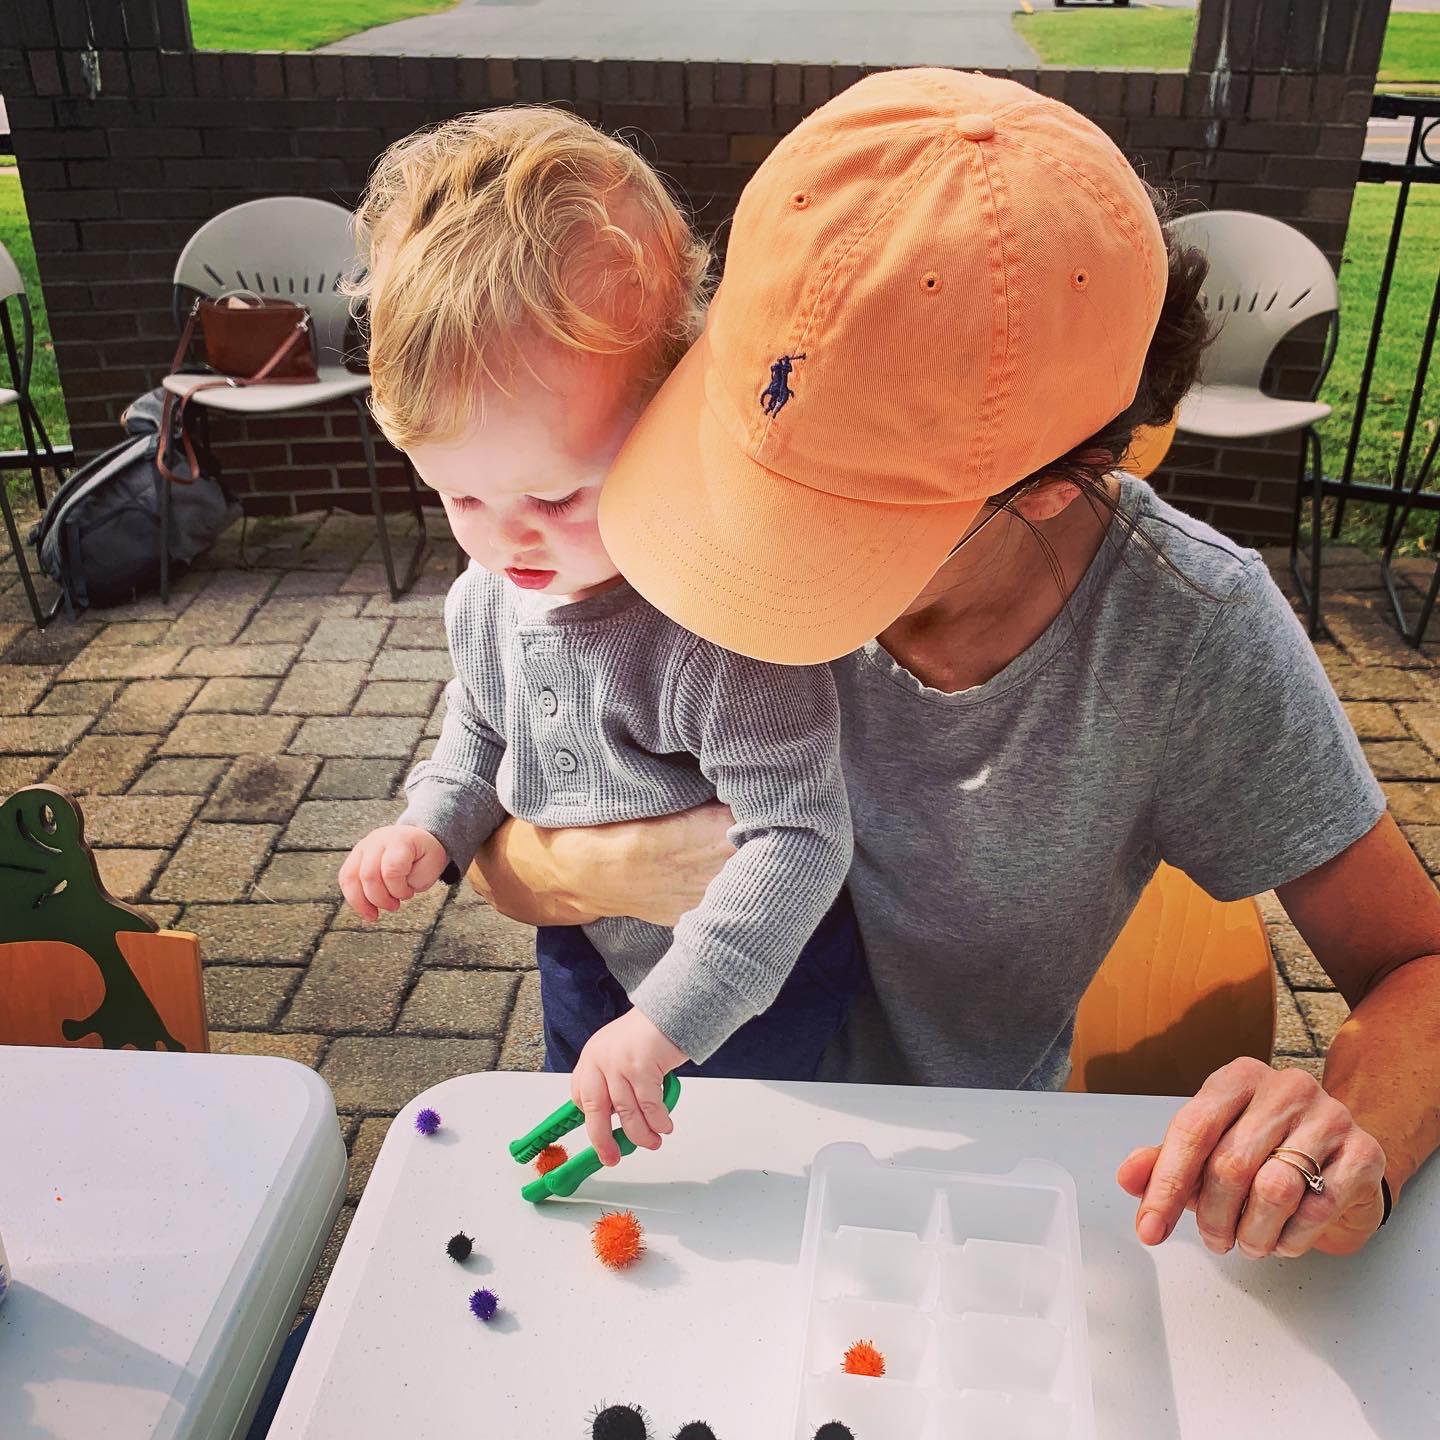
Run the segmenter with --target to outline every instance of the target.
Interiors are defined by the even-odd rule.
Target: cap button
[[[995,134],[995,123],[991,116],[981,113],[970,113],[959,116],[955,121],[956,128],[963,138],[974,141],[982,141],[992,139]]]

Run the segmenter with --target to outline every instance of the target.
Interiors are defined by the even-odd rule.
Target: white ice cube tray
[[[860,1144],[836,1144],[820,1149],[813,1164],[800,1269],[804,1338],[794,1436],[810,1440],[825,1422],[842,1421],[858,1440],[1095,1440],[1079,1231],[1073,1180],[1049,1161],[1027,1160],[1005,1175],[907,1168],[880,1163]],[[883,1379],[848,1375],[841,1368],[846,1349],[860,1340],[871,1342],[887,1360]]]

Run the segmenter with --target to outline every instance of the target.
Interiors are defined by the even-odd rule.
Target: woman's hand
[[[1243,1058],[1216,1071],[1172,1119],[1162,1145],[1138,1148],[1123,1162],[1116,1176],[1121,1187],[1141,1201],[1136,1222],[1137,1235],[1145,1245],[1158,1245],[1171,1234],[1183,1210],[1192,1210],[1204,1244],[1217,1254],[1237,1246],[1250,1258],[1300,1256],[1313,1248],[1332,1255],[1356,1252],[1378,1227],[1384,1211],[1380,1183],[1387,1159],[1379,1143],[1356,1123],[1346,1106],[1326,1093],[1312,1076],[1300,1069],[1278,1071],[1254,1058]],[[1302,1173],[1271,1155],[1279,1147],[1289,1147],[1315,1158],[1324,1177],[1324,1192],[1312,1194]]]

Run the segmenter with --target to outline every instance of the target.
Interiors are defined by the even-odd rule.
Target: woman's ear
[[[1070,506],[1080,496],[1080,487],[1073,482],[1064,480],[1055,480],[1042,483],[1011,502],[1011,507],[1029,521],[1037,523],[1053,519]]]

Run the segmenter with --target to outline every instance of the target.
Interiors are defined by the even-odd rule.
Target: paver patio
[[[87,830],[108,886],[167,925],[195,930],[202,938],[213,1049],[285,1056],[316,1068],[333,1088],[352,1162],[350,1195],[308,1299],[317,1298],[391,1116],[413,1094],[457,1072],[538,1068],[542,1053],[531,931],[497,914],[464,887],[433,891],[369,928],[341,907],[335,872],[356,837],[397,814],[393,801],[409,765],[429,752],[439,731],[448,666],[441,613],[455,555],[438,514],[431,524],[437,538],[413,595],[392,602],[385,588],[371,519],[336,513],[249,522],[244,568],[235,529],[179,583],[168,608],[151,598],[34,632],[12,562],[0,561],[0,793],[47,779],[86,796]],[[1328,635],[1317,647],[1406,834],[1432,876],[1440,865],[1440,639],[1415,652],[1390,629],[1374,559],[1339,547],[1327,559],[1325,607]],[[1273,899],[1264,908],[1280,972],[1277,1057],[1316,1072],[1347,1008]]]

